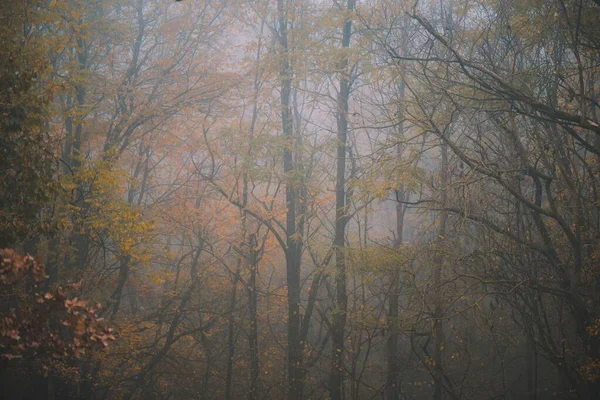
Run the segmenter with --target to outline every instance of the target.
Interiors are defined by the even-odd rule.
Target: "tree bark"
[[[340,69],[340,85],[338,94],[336,115],[337,123],[337,155],[336,184],[335,188],[336,198],[335,230],[334,243],[336,259],[335,272],[335,284],[336,292],[332,320],[332,350],[329,389],[331,400],[341,400],[343,396],[344,364],[344,348],[345,328],[347,316],[346,270],[345,249],[345,231],[347,223],[347,212],[345,182],[346,158],[348,127],[348,108],[350,87],[349,64],[348,56],[346,56],[341,60]],[[349,48],[352,31],[352,19],[348,14],[344,20],[342,41],[341,45],[343,49]],[[346,11],[350,14],[354,9],[354,0],[348,0]]]
[[[444,377],[442,364],[443,360],[442,354],[445,338],[444,339],[443,317],[443,297],[441,288],[442,284],[442,276],[444,261],[441,248],[438,248],[439,253],[435,260],[434,275],[435,304],[434,309],[434,349],[433,353],[435,386],[434,387],[434,400],[442,400],[443,382]],[[448,148],[446,143],[442,141],[441,148],[441,152],[442,160],[440,168],[441,188],[441,200],[442,208],[446,207],[448,176]],[[446,235],[446,226],[448,211],[442,210],[439,217],[438,243],[441,247]]]
[[[258,335],[258,318],[257,314],[258,298],[256,281],[258,266],[258,253],[256,235],[252,233],[249,237],[249,252],[250,276],[248,284],[249,311],[250,317],[249,347],[250,353],[250,385],[248,395],[248,400],[256,400],[258,397],[259,360]]]
[[[399,311],[400,273],[399,268],[395,268],[393,272],[392,282],[388,299],[388,328],[390,335],[387,345],[388,351],[387,380],[385,390],[385,396],[386,400],[399,400],[400,396],[400,370],[398,349],[399,329],[399,322],[398,315]],[[399,188],[396,192],[396,236],[393,245],[394,249],[398,250],[402,244],[403,236],[404,217],[406,210],[406,206],[403,202],[405,199],[405,191]],[[404,131],[403,117],[402,112],[402,103],[404,99],[405,89],[404,82],[401,81],[398,86],[399,116],[398,132],[401,136]],[[399,162],[402,156],[402,147],[400,143],[397,146],[397,156]]]
[[[232,398],[231,392],[233,372],[233,361],[235,353],[235,324],[234,313],[237,300],[237,284],[240,278],[241,266],[241,261],[239,261],[233,278],[228,315],[227,353],[226,379],[225,396],[225,400],[231,400]]]
[[[288,399],[293,400],[302,400],[303,384],[303,352],[300,337],[301,330],[300,305],[300,241],[296,233],[296,195],[297,191],[294,173],[293,152],[294,147],[293,124],[291,109],[292,70],[288,45],[288,10],[286,0],[277,0],[278,28],[278,36],[281,61],[280,68],[280,75],[281,91],[280,95],[281,107],[282,132],[285,139],[283,154],[283,165],[286,182],[285,188],[286,196],[286,246],[285,250],[288,312],[288,325],[287,329],[288,349],[287,369],[288,375]]]

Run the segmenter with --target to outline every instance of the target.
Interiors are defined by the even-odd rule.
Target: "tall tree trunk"
[[[228,338],[226,382],[225,395],[226,400],[230,400],[232,396],[233,362],[235,354],[235,319],[234,314],[237,301],[237,285],[240,279],[243,259],[243,255],[240,253],[237,264],[232,284],[231,294],[228,315]],[[247,226],[247,213],[245,209],[248,202],[248,177],[247,173],[244,173],[243,178],[242,199],[241,203],[242,207],[241,214],[241,229],[242,243],[241,248],[242,250],[246,242]]]
[[[445,340],[444,336],[443,319],[443,297],[441,288],[442,284],[442,276],[444,261],[441,248],[438,248],[439,253],[435,260],[434,273],[435,304],[434,309],[434,349],[433,353],[435,386],[433,400],[441,400],[442,398],[444,376],[442,363],[443,359],[442,354]],[[448,148],[446,143],[442,141],[441,148],[441,152],[442,160],[440,168],[440,172],[441,208],[446,207],[448,176]],[[438,243],[441,247],[446,235],[446,226],[448,211],[441,211],[439,217]]]
[[[340,86],[337,101],[336,117],[337,121],[337,146],[336,195],[335,231],[334,243],[336,259],[335,272],[335,281],[336,293],[332,321],[332,352],[329,388],[331,400],[341,400],[343,396],[344,360],[344,341],[347,310],[346,275],[345,244],[345,230],[347,223],[347,212],[345,182],[347,135],[348,131],[348,108],[350,87],[349,64],[348,56],[346,56],[341,60],[340,69]],[[354,9],[355,0],[348,0],[347,7],[348,14],[344,20],[342,41],[341,45],[343,49],[349,48],[352,30],[352,20],[350,14]]]
[[[81,149],[83,137],[83,117],[82,113],[85,105],[86,97],[86,88],[80,83],[76,88],[76,107],[78,114],[76,121],[68,121],[67,128],[71,130],[70,135],[69,151],[71,152],[69,161],[73,170],[76,171],[81,167],[83,154]],[[74,225],[72,242],[76,251],[75,257],[67,264],[72,268],[83,268],[87,263],[89,248],[89,229],[81,227],[81,223],[77,222]],[[77,40],[77,45],[75,49],[79,72],[84,73],[88,67],[88,47],[85,39],[81,38]],[[84,200],[84,194],[87,189],[79,185],[76,191],[76,204],[82,211],[88,207]],[[76,122],[74,136],[73,135],[73,122]]]
[[[257,278],[259,257],[258,251],[258,242],[256,234],[250,234],[248,242],[249,247],[248,251],[250,268],[250,278],[248,284],[248,290],[250,322],[249,347],[250,351],[250,385],[248,395],[248,400],[254,400],[258,398],[258,389],[260,364],[259,363],[258,330],[258,295],[256,279]],[[262,38],[265,22],[263,19],[260,28],[260,34],[258,42],[255,61],[255,73],[253,87],[254,91],[253,98],[253,107],[250,128],[250,136],[248,146],[248,157],[252,156],[253,148],[253,141],[258,113],[259,112],[257,102],[260,89],[260,84],[261,74],[259,65],[262,47]],[[245,170],[243,178],[243,205],[246,206],[248,202],[248,174]],[[244,224],[245,226],[246,212],[244,209],[243,214]]]
[[[393,272],[392,282],[388,299],[389,303],[388,308],[388,328],[390,335],[387,345],[388,349],[387,382],[386,381],[385,396],[386,400],[399,400],[400,396],[400,370],[398,349],[399,329],[399,323],[398,314],[399,310],[400,272],[399,268],[395,268]],[[405,199],[405,191],[401,188],[396,191],[396,236],[393,245],[394,249],[398,250],[402,244],[403,238],[403,234],[404,218],[406,210],[406,206],[403,202]],[[402,135],[404,131],[403,117],[402,112],[402,103],[404,99],[405,86],[402,80],[398,86],[398,94],[399,110],[398,115],[400,119],[397,132]],[[399,142],[397,146],[397,154],[398,162],[401,162],[402,152],[402,146]]]
[[[249,237],[249,253],[250,275],[248,285],[249,308],[250,320],[249,346],[250,354],[250,385],[248,395],[248,400],[256,400],[258,397],[259,360],[258,335],[258,325],[257,310],[258,300],[256,280],[258,267],[258,253],[256,235],[252,233]]]
[[[234,313],[237,302],[237,285],[239,281],[241,269],[241,259],[240,259],[236,268],[232,284],[228,314],[227,353],[226,379],[225,396],[225,400],[231,400],[232,398],[231,392],[233,373],[233,361],[235,354],[235,322]]]
[[[300,308],[300,242],[296,234],[296,183],[294,174],[293,155],[294,143],[291,107],[292,70],[289,53],[287,28],[288,24],[288,8],[285,0],[277,0],[279,49],[281,61],[280,70],[281,94],[280,93],[281,107],[282,133],[285,139],[283,154],[283,166],[286,179],[286,246],[285,250],[288,310],[288,325],[287,329],[288,349],[287,369],[288,373],[288,400],[302,400],[303,384],[303,361],[302,346],[300,338],[301,327]]]
[[[130,273],[132,260],[130,255],[122,255],[119,264],[119,277],[116,289],[111,295],[111,299],[113,306],[111,314],[112,317],[116,316],[119,310],[124,289],[126,289],[132,309],[134,315],[138,310],[137,291],[135,286],[131,280]],[[143,176],[140,189],[137,200],[137,205],[141,204],[148,180],[149,159],[150,149],[148,146],[146,149],[141,141],[138,153],[139,159],[132,176],[134,180],[138,179],[143,169]],[[136,191],[134,187],[130,186],[127,193],[127,203],[131,206],[136,205]]]

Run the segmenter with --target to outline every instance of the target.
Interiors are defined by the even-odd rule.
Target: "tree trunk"
[[[235,353],[235,324],[234,313],[237,300],[237,284],[240,278],[241,266],[241,261],[239,261],[233,278],[228,314],[227,355],[226,380],[225,395],[225,400],[232,400],[231,392],[233,372],[233,361]]]
[[[344,348],[345,328],[347,312],[345,241],[345,231],[347,223],[347,213],[345,184],[346,154],[348,127],[348,107],[350,87],[349,62],[347,55],[341,62],[340,68],[341,74],[336,114],[337,124],[337,146],[336,195],[335,232],[334,243],[336,259],[335,272],[335,282],[336,294],[332,319],[332,352],[329,388],[331,400],[341,400],[343,396],[344,358]],[[344,21],[342,41],[341,45],[343,49],[349,48],[352,30],[352,21],[350,15],[347,15]],[[354,9],[354,0],[348,0],[347,10],[350,14]]]
[[[250,385],[248,395],[248,400],[256,400],[258,397],[259,360],[258,335],[258,323],[257,310],[258,300],[256,280],[258,265],[257,242],[255,234],[251,234],[249,238],[249,250],[250,276],[248,284],[249,309],[250,319],[249,347],[250,353]]]
[[[387,345],[388,349],[387,382],[386,381],[385,396],[386,400],[399,400],[400,396],[400,370],[398,349],[399,329],[399,321],[398,317],[399,305],[400,279],[400,273],[399,268],[395,268],[393,274],[388,301],[388,328],[390,335]],[[406,210],[406,205],[401,202],[405,200],[405,193],[401,188],[396,191],[397,202],[396,207],[396,236],[393,246],[397,250],[402,246],[404,218]],[[402,135],[404,131],[403,117],[402,112],[402,103],[404,99],[404,83],[401,81],[398,87],[399,115],[398,133]],[[402,147],[400,143],[397,146],[397,155],[398,161],[401,161],[402,153]]]
[[[285,250],[288,311],[288,328],[287,332],[288,348],[287,370],[288,374],[288,399],[293,400],[302,400],[303,384],[303,355],[300,337],[301,330],[300,307],[300,243],[296,235],[296,185],[294,173],[293,156],[294,143],[291,107],[292,70],[288,45],[287,25],[288,21],[288,8],[285,0],[277,0],[278,26],[279,30],[278,34],[281,63],[280,70],[281,94],[280,92],[282,131],[285,141],[283,153],[283,165],[286,182],[285,188],[286,196],[286,246]]]
[[[68,146],[70,152],[69,157],[70,165],[73,171],[77,171],[81,167],[83,155],[81,149],[83,137],[83,116],[79,115],[75,121],[68,121],[67,128],[71,130],[70,135],[70,142]],[[66,264],[73,268],[82,268],[87,264],[89,248],[89,229],[83,228],[79,222],[75,222],[72,237],[72,242],[76,251],[75,257]],[[75,51],[79,70],[82,74],[88,67],[88,48],[85,39],[78,39]],[[80,85],[76,87],[76,103],[77,111],[81,113],[84,108],[86,99],[86,92],[85,87]],[[79,185],[76,191],[76,205],[84,211],[88,206],[84,200],[86,188]],[[75,131],[73,137],[73,123],[75,122]]]
[[[442,284],[442,275],[444,260],[441,248],[438,249],[439,255],[436,257],[434,269],[434,288],[435,292],[434,321],[434,349],[433,353],[435,386],[433,400],[441,400],[442,396],[444,373],[443,375],[442,354],[444,343],[443,312],[443,297],[441,288]],[[448,148],[446,143],[442,141],[441,148],[441,152],[442,160],[440,168],[441,187],[441,209],[446,207],[448,176]],[[448,213],[447,211],[441,211],[439,218],[438,243],[440,246],[444,241],[446,234],[446,224]]]

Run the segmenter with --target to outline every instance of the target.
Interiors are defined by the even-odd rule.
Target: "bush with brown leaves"
[[[57,362],[66,362],[78,358],[85,353],[107,347],[115,338],[111,328],[104,327],[102,319],[98,315],[101,305],[90,306],[84,301],[70,294],[79,289],[81,283],[73,284],[50,291],[42,290],[48,278],[40,260],[28,255],[21,255],[11,249],[0,249],[0,296],[4,297],[0,315],[0,356],[5,359],[33,359],[45,369]]]

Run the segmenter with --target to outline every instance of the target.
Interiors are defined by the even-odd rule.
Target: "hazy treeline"
[[[4,399],[386,399],[594,399],[600,396],[600,6],[599,0],[184,0],[2,0],[0,8],[0,339],[0,384]]]

